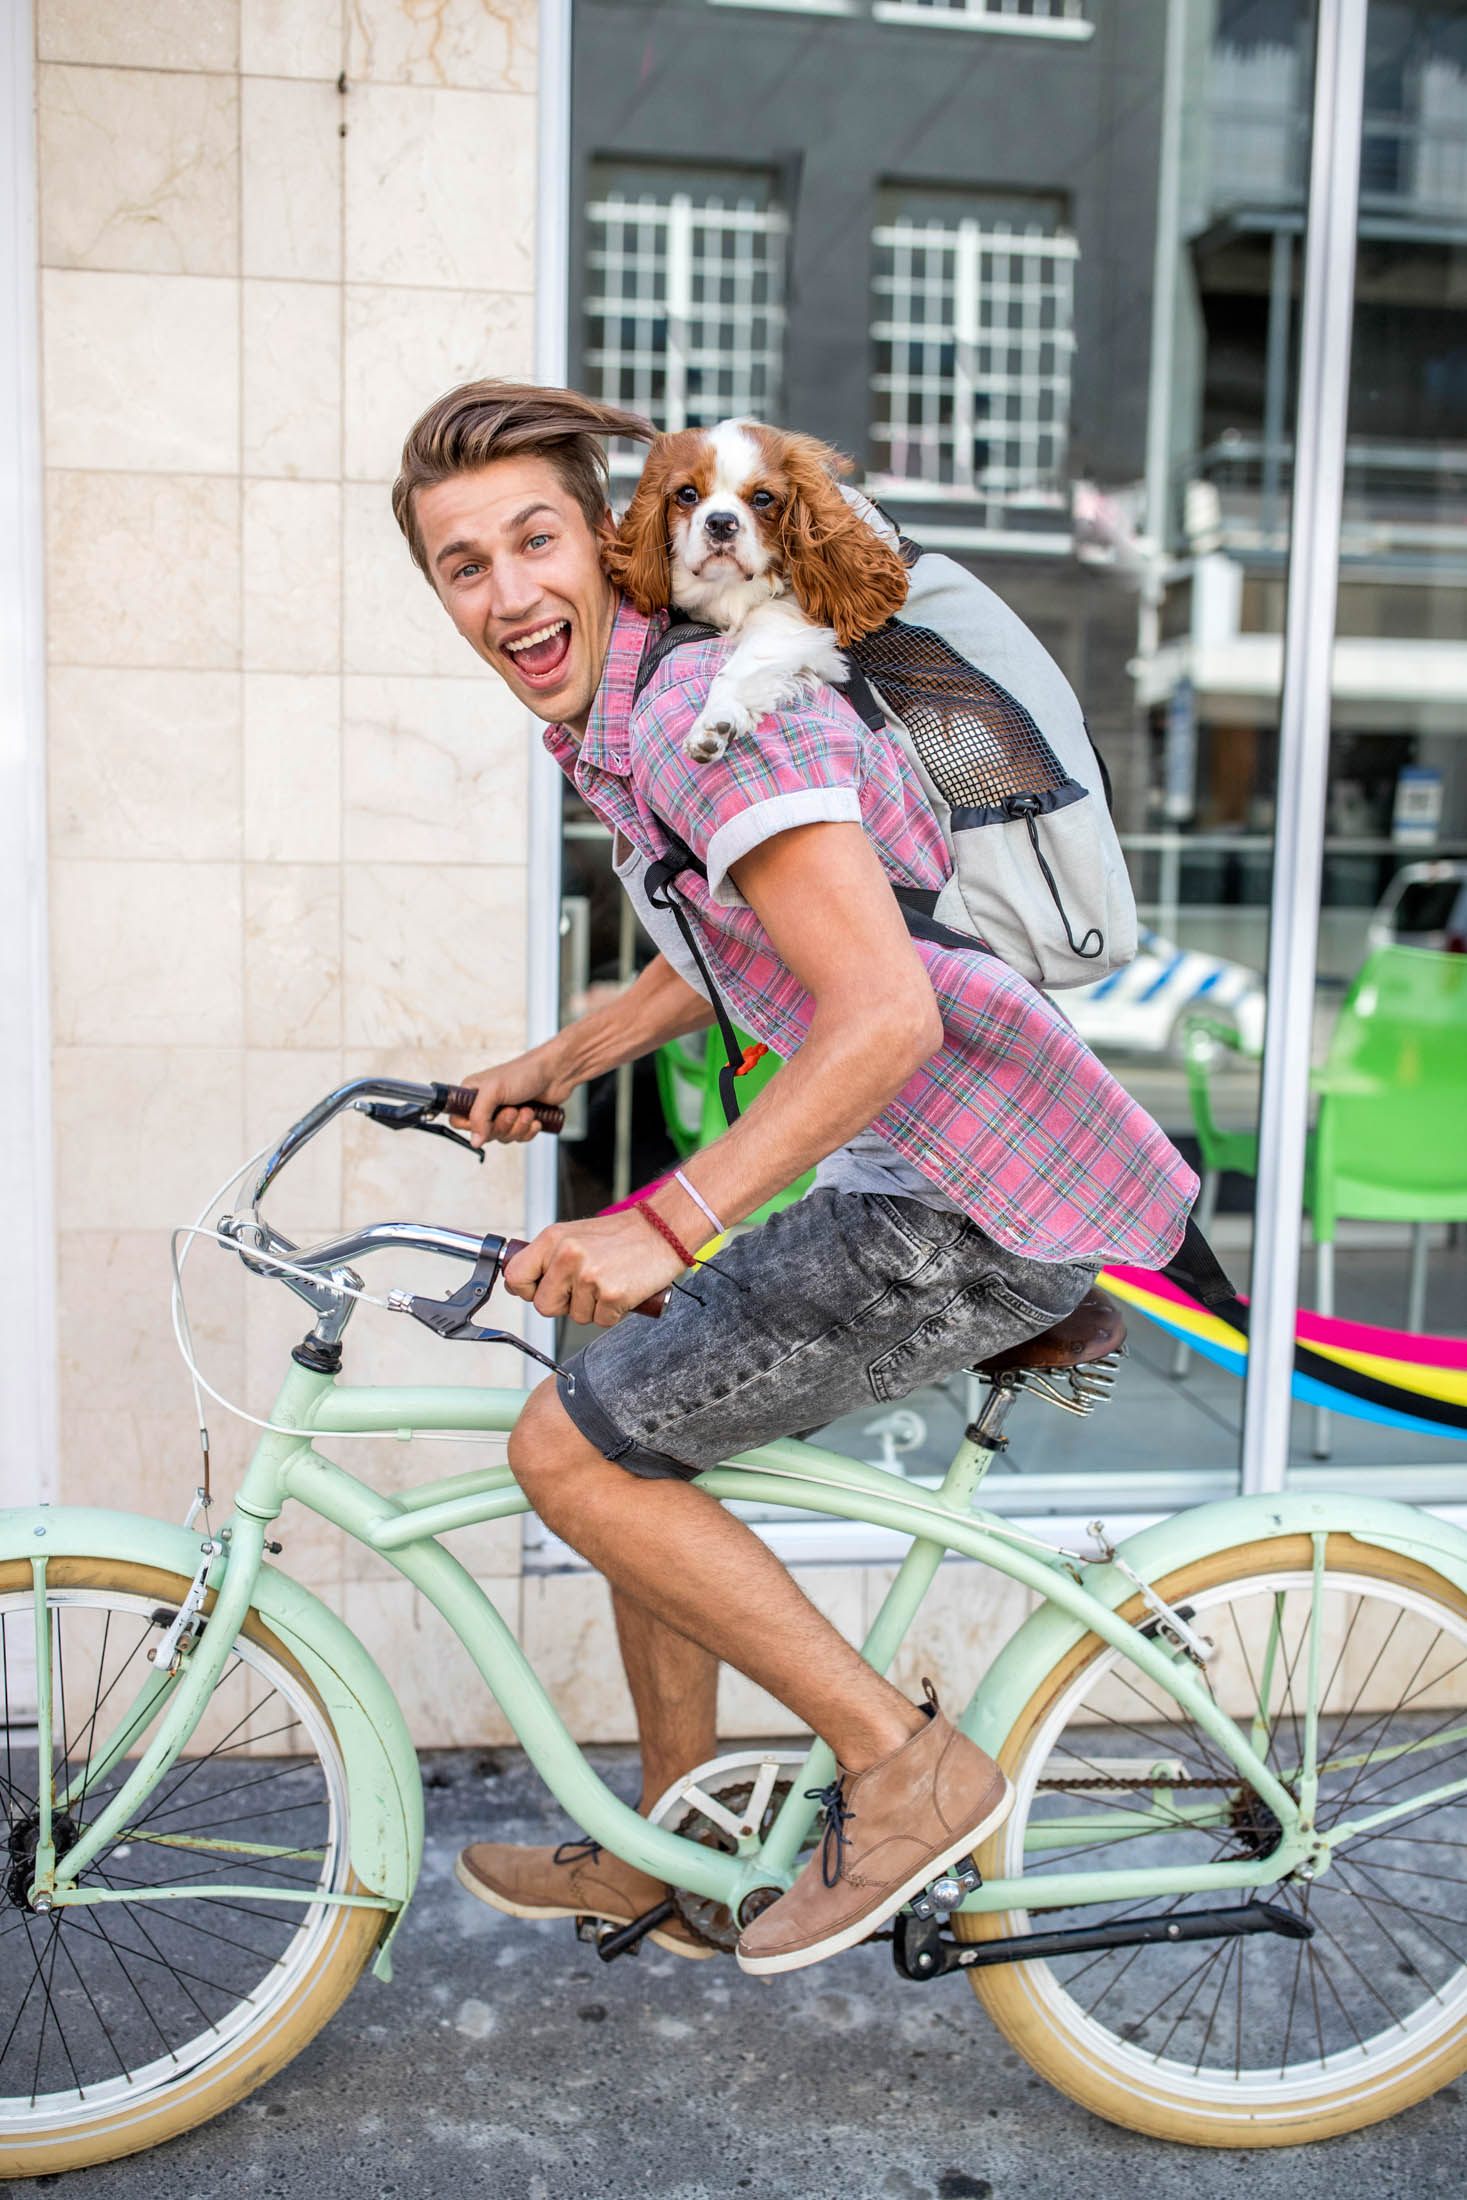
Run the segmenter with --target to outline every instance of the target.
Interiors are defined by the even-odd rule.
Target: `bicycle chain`
[[[1230,1789],[1240,1784],[1237,1777],[1177,1776],[1155,1775],[1130,1779],[1104,1776],[1059,1780],[1040,1779],[1036,1784],[1037,1791],[1062,1793],[1099,1790],[1127,1793],[1146,1788],[1187,1789]]]

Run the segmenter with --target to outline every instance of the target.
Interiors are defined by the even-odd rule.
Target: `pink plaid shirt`
[[[828,688],[800,709],[766,719],[712,765],[692,763],[681,744],[729,647],[723,641],[678,650],[659,667],[635,705],[633,687],[651,623],[623,600],[583,742],[558,726],[546,730],[545,745],[598,818],[652,861],[667,851],[666,826],[707,865],[707,882],[688,871],[677,882],[712,973],[737,1021],[786,1058],[809,1033],[814,1001],[783,964],[729,874],[744,854],[778,831],[827,818],[860,823],[893,882],[931,890],[943,885],[951,869],[941,832],[899,744],[871,730]],[[960,950],[918,941],[944,1022],[944,1042],[871,1126],[1007,1249],[1044,1261],[1087,1260],[1159,1268],[1178,1247],[1198,1182],[1160,1129],[1083,1044],[1057,1008],[1016,972],[978,947]]]

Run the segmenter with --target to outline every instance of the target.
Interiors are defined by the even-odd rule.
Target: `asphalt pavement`
[[[1308,2149],[1222,2153],[1166,2146],[1114,2129],[1048,2089],[992,2029],[963,1978],[913,1986],[895,1976],[886,1947],[862,1949],[772,1985],[743,1978],[730,1957],[692,1964],[653,1949],[605,1966],[566,1922],[533,1926],[498,1916],[463,1893],[451,1875],[454,1852],[468,1838],[554,1841],[571,1830],[521,1755],[487,1751],[426,1757],[429,1839],[420,1893],[395,1945],[396,1979],[387,1986],[367,1976],[318,2039],[270,2084],[220,2119],[153,2152],[98,2169],[36,2180],[72,2200],[582,2200],[1073,2200],[1405,2200],[1464,2191],[1467,2079],[1386,2125]],[[628,1751],[598,1750],[591,1760],[625,1794],[634,1774]]]

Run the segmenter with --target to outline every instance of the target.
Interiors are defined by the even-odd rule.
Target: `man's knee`
[[[555,1502],[559,1492],[573,1486],[578,1471],[601,1459],[568,1415],[559,1397],[554,1379],[541,1383],[527,1400],[509,1437],[507,1457],[512,1473],[538,1511]]]

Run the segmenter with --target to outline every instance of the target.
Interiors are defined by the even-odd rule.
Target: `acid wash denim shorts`
[[[690,1272],[658,1320],[630,1315],[574,1355],[557,1378],[561,1401],[581,1432],[607,1459],[642,1477],[688,1479],[741,1451],[827,1424],[860,1408],[887,1403],[1042,1332],[1078,1305],[1098,1272],[1094,1262],[1046,1264],[1003,1250],[967,1217],[900,1196],[818,1189],[720,1251],[715,1265]]]

